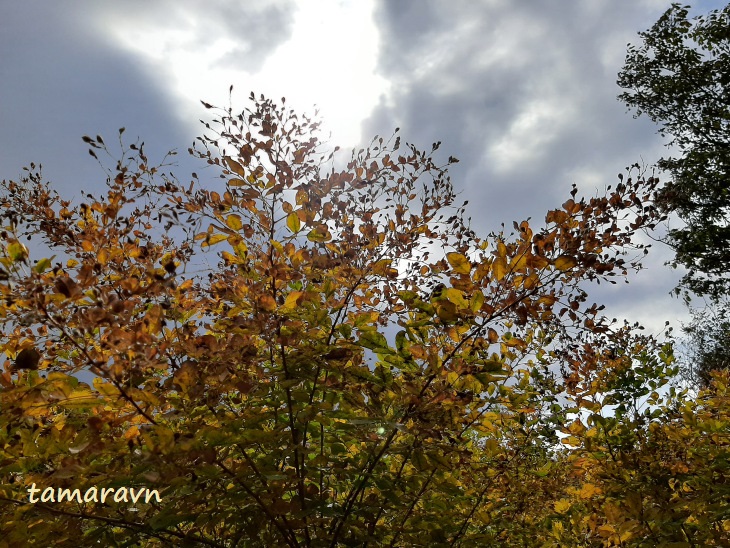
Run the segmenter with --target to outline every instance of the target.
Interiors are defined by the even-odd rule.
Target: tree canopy
[[[661,125],[660,134],[671,137],[669,144],[676,146],[681,156],[661,159],[657,165],[671,174],[672,179],[662,193],[662,200],[666,208],[677,213],[686,226],[670,230],[668,241],[676,251],[675,265],[686,267],[688,271],[681,283],[692,292],[716,297],[727,294],[730,289],[730,138],[730,5],[693,19],[688,19],[688,7],[674,3],[650,29],[640,34],[642,42],[639,46],[630,45],[624,66],[617,82],[626,91],[618,97],[639,115],[644,114]]]
[[[582,199],[574,186],[562,205],[548,211],[541,227],[517,221],[513,230],[479,236],[470,227],[465,204],[458,204],[447,170],[454,158],[439,164],[437,142],[428,153],[396,137],[378,138],[343,162],[317,138],[317,121],[252,93],[252,107],[239,113],[206,105],[215,116],[189,151],[208,168],[184,183],[148,159],[142,145],[123,143],[101,194],[87,193],[76,203],[57,194],[33,165],[19,181],[2,181],[0,348],[6,356],[0,383],[0,546],[45,545],[248,546],[315,546],[642,545],[669,542],[721,545],[729,536],[727,484],[727,414],[712,405],[726,399],[727,378],[720,378],[702,401],[686,401],[665,385],[676,371],[670,346],[640,332],[637,326],[609,321],[588,297],[590,283],[613,283],[638,267],[645,250],[635,236],[664,218],[652,201],[659,182],[635,172],[606,194]],[[119,501],[28,499],[30,488],[116,489]],[[158,490],[161,498],[127,503],[127,492],[143,488]],[[101,138],[84,137],[93,155],[114,154]]]

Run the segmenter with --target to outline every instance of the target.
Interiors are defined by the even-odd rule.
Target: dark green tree
[[[691,321],[682,328],[686,336],[685,340],[684,363],[683,372],[685,379],[695,386],[705,388],[711,384],[713,371],[730,369],[730,321],[730,303],[726,298],[709,306],[692,309]]]
[[[672,265],[685,267],[688,271],[679,286],[696,294],[716,297],[730,293],[730,116],[730,6],[688,20],[688,7],[674,3],[649,30],[640,33],[643,42],[637,46],[629,46],[625,64],[618,78],[618,83],[625,91],[618,98],[635,111],[635,117],[644,114],[660,125],[659,134],[671,138],[667,146],[675,146],[679,157],[662,158],[656,165],[670,174],[671,180],[659,195],[660,202],[666,210],[676,212],[685,225],[669,231],[667,242],[677,251]]]

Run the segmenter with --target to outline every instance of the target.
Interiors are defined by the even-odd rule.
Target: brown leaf
[[[33,347],[22,349],[17,355],[13,366],[15,370],[37,370],[41,355],[37,349]]]
[[[62,277],[57,279],[54,285],[56,290],[63,295],[68,298],[78,295],[80,291],[76,282],[72,279],[68,277]]]

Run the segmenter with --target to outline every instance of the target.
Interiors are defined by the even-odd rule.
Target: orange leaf
[[[230,157],[226,156],[225,161],[230,170],[242,177],[245,176],[245,172],[241,164],[234,160]]]
[[[259,297],[258,302],[260,308],[268,312],[274,311],[276,308],[276,301],[272,296],[268,294],[264,294]]]

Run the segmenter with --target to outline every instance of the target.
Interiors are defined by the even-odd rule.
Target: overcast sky
[[[249,91],[286,99],[293,108],[310,111],[316,102],[335,143],[349,147],[367,143],[374,134],[387,136],[400,126],[402,138],[423,148],[442,140],[441,152],[461,159],[451,170],[454,185],[470,203],[473,225],[482,235],[530,216],[539,226],[547,210],[561,205],[574,182],[589,196],[617,181],[617,174],[635,161],[650,165],[666,153],[651,121],[633,118],[617,100],[616,76],[623,63],[627,43],[638,41],[637,32],[649,28],[671,3],[659,0],[299,0],[177,0],[57,1],[0,2],[0,179],[16,178],[29,162],[42,163],[45,176],[68,197],[98,189],[105,179],[80,136],[101,134],[111,142],[122,125],[127,135],[143,139],[152,161],[173,147],[180,151],[179,179],[186,180],[196,165],[184,153],[202,129],[198,120],[208,115],[199,100],[227,107],[229,85],[234,84],[233,107],[246,108]],[[631,285],[601,286],[591,299],[608,304],[608,314],[641,322],[656,333],[667,319],[675,325],[686,316],[682,303],[668,295],[681,275],[662,265],[671,254],[656,244],[645,271],[631,278]],[[707,0],[693,4],[695,14],[724,6],[724,2]]]

